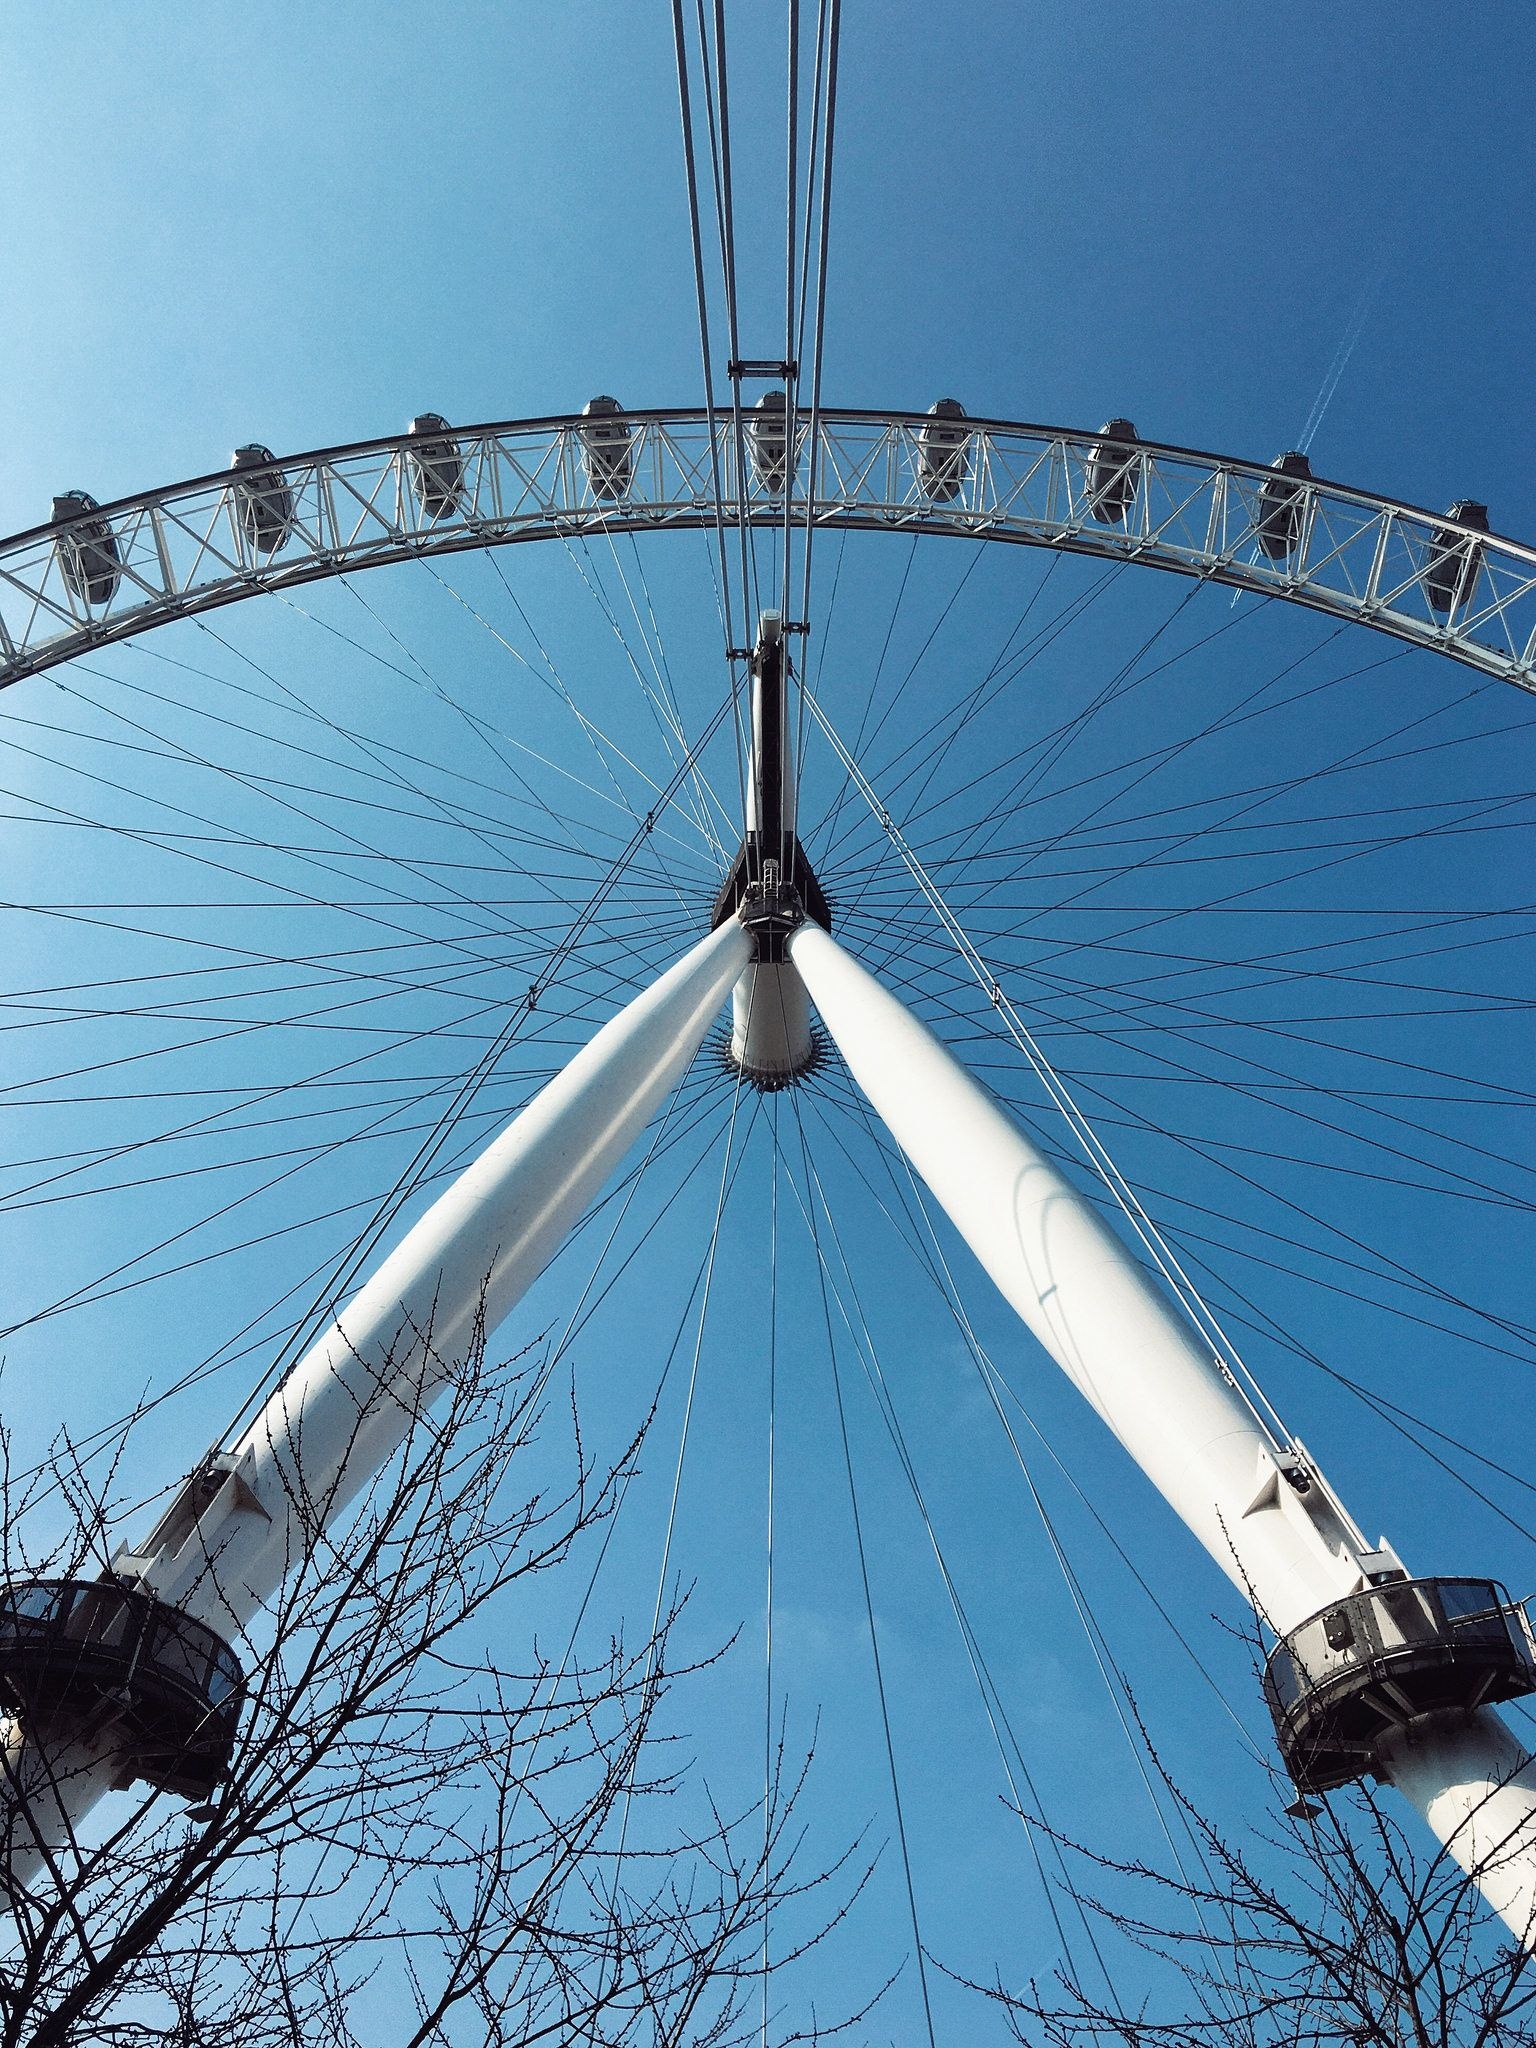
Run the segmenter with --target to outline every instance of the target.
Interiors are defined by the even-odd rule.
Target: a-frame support
[[[748,874],[742,901],[690,953],[613,1018],[426,1213],[280,1386],[238,1443],[191,1479],[146,1541],[114,1559],[115,1582],[219,1633],[243,1629],[271,1597],[318,1527],[340,1513],[400,1444],[481,1324],[492,1330],[527,1290],[692,1059],[723,1002],[748,969],[783,968],[807,991],[859,1085],[1006,1299],[1263,1619],[1295,1651],[1301,1691],[1291,1706],[1318,1705],[1312,1723],[1294,1722],[1292,1768],[1316,1769],[1320,1727],[1340,1735],[1345,1706],[1396,1698],[1399,1720],[1365,1739],[1358,1770],[1315,1780],[1321,1786],[1368,1769],[1396,1784],[1524,1943],[1536,1924],[1536,1767],[1485,1700],[1532,1688],[1507,1609],[1454,1607],[1434,1589],[1480,1582],[1410,1580],[1387,1545],[1370,1546],[1302,1447],[1277,1435],[1091,1206],[923,1025],[805,913],[777,858],[759,840],[760,875]],[[38,1742],[13,1723],[6,1734],[0,1800],[12,1823],[12,1876],[26,1882],[123,1769],[110,1728]],[[1493,1651],[1509,1652],[1501,1682]]]

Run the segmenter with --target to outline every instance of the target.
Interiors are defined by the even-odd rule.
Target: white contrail
[[[1351,320],[1328,368],[1297,445],[1301,452],[1307,453],[1369,320],[1376,296],[1386,275],[1390,260],[1390,256],[1383,259],[1375,274],[1363,289]]]

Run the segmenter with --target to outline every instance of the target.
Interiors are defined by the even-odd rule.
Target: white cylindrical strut
[[[225,1635],[243,1628],[272,1597],[283,1578],[408,1436],[448,1374],[523,1296],[689,1064],[751,952],[751,938],[734,918],[709,935],[606,1025],[432,1206],[280,1385],[233,1451],[191,1482],[141,1549],[119,1552],[113,1566]],[[28,1882],[50,1853],[67,1854],[76,1824],[119,1778],[111,1731],[37,1755],[12,1724],[0,1724],[6,1759],[0,1805],[26,1806],[10,1858],[12,1881]]]
[[[690,1062],[751,951],[746,931],[733,920],[714,931],[607,1024],[426,1212],[274,1393],[233,1451],[222,1516],[209,1509],[182,1528],[170,1517],[162,1547],[152,1545],[137,1569],[161,1596],[220,1630],[243,1625],[266,1603],[314,1533],[310,1524],[338,1514],[400,1445],[447,1372],[465,1356],[478,1327],[493,1330],[531,1285]]]
[[[734,918],[710,934],[599,1031],[422,1217],[277,1389],[237,1445],[189,1483],[141,1549],[118,1552],[113,1567],[225,1635],[241,1630],[271,1598],[286,1575],[420,1422],[435,1393],[477,1339],[505,1317],[538,1275],[687,1067],[752,951],[749,935]],[[76,1741],[36,1745],[11,1721],[0,1721],[0,1816],[6,1823],[11,1883],[31,1884],[52,1856],[69,1857],[77,1823],[122,1777],[110,1725]]]
[[[789,940],[789,951],[823,1020],[859,1084],[1005,1297],[1231,1579],[1281,1634],[1362,1582],[1361,1537],[1320,1483],[1301,1491],[1286,1477],[1286,1452],[1197,1336],[1084,1199],[917,1018],[827,934],[806,923]]]
[[[1536,1946],[1536,1765],[1497,1712],[1483,1708],[1470,1715],[1429,1716],[1386,1739],[1379,1761],[1392,1783],[1420,1814],[1525,1947]]]
[[[815,1049],[809,999],[802,979],[791,963],[756,962],[748,966],[732,992],[731,1059],[759,1087],[779,1088],[812,1065]]]
[[[1088,1203],[915,1016],[821,929],[803,923],[787,947],[826,1026],[863,1091],[1006,1299],[1265,1621],[1280,1635],[1366,1582],[1369,1554],[1358,1529],[1317,1472],[1271,1432],[1193,1330]],[[1536,1928],[1536,1770],[1497,1715],[1486,1711],[1421,1721],[1382,1758],[1387,1771],[1522,1941]]]

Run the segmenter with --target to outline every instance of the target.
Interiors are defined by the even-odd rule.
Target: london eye
[[[1316,1801],[1365,1778],[1391,1785],[1524,1942],[1536,1892],[1528,1761],[1536,1656],[1525,1608],[1529,1303],[1523,874],[1536,672],[1536,552],[1456,478],[1430,507],[1343,480],[1312,446],[1217,454],[1170,443],[1125,415],[1058,425],[995,416],[950,393],[846,392],[825,322],[835,289],[841,8],[791,9],[774,318],[740,285],[741,79],[721,8],[671,22],[696,388],[642,394],[616,349],[611,392],[484,423],[423,410],[401,432],[289,450],[247,440],[218,468],[117,496],[60,488],[47,519],[0,542],[0,698],[17,887],[4,1185],[7,1384],[24,1379],[23,1442],[65,1427],[81,1474],[110,1469],[119,1513],[97,1571],[12,1573],[0,1618],[25,1884],[128,1782],[197,1809],[229,1779],[244,1682],[312,1489],[343,1518],[484,1330],[573,1378],[589,1430],[647,1446],[599,1557],[531,1598],[530,1635],[684,1605],[708,1711],[687,1733],[718,1782],[758,1795],[775,1741],[806,1746],[818,1847],[867,1832],[881,1844],[846,1921],[802,1966],[856,1984],[874,2038],[967,2039],[997,1891],[1020,1954],[1094,1944],[1060,1844],[1105,1827],[1188,1854],[1158,1771],[1245,1781],[1241,1802]],[[765,1943],[762,2038],[800,2028],[798,1981]]]

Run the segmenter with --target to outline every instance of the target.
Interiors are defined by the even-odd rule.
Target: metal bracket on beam
[[[746,379],[777,379],[798,375],[798,363],[794,360],[777,361],[762,359],[734,359],[728,363],[728,375],[734,382]]]

